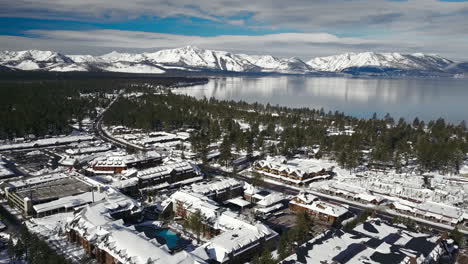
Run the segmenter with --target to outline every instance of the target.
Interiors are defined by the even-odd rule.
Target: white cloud
[[[202,47],[251,53],[270,53],[282,56],[296,56],[307,57],[351,51],[377,51],[420,52],[438,53],[455,59],[460,57],[468,59],[468,2],[444,2],[433,0],[388,1],[382,0],[269,0],[244,1],[228,0],[199,0],[195,2],[186,0],[101,0],[97,1],[83,0],[0,0],[0,16],[11,17],[31,17],[52,19],[57,18],[69,20],[102,21],[125,20],[142,16],[155,17],[196,17],[253,29],[291,29],[298,31],[316,33],[302,33],[276,34],[257,36],[225,36],[207,37],[187,36],[129,31],[107,30],[83,31],[53,31],[41,30],[29,31],[34,37],[23,37],[0,36],[0,44],[2,48],[15,49],[22,47],[49,49],[53,47],[69,52],[84,52],[99,53],[114,49],[120,50],[155,49],[184,46],[190,44]],[[353,38],[346,38],[337,36],[360,36]],[[335,32],[331,34],[319,32]]]
[[[455,42],[448,46],[442,41],[434,41],[421,46],[416,42],[399,38],[395,39],[389,38],[375,40],[359,38],[341,37],[326,33],[284,33],[255,36],[239,35],[226,35],[211,37],[189,36],[132,31],[110,30],[75,31],[65,30],[30,30],[25,33],[34,37],[0,36],[0,46],[4,49],[16,50],[27,49],[50,49],[60,51],[68,54],[75,53],[83,53],[100,54],[114,50],[132,52],[153,51],[165,48],[171,48],[189,45],[194,45],[201,48],[223,50],[239,53],[258,54],[270,54],[283,57],[298,56],[306,60],[316,56],[322,56],[345,52],[379,51],[386,52],[420,52],[439,53],[454,59],[459,52],[468,52],[468,47],[459,42]]]

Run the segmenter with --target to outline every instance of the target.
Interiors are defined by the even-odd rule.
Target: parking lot
[[[56,169],[58,166],[59,157],[51,153],[49,150],[41,149],[42,150],[24,151],[12,152],[4,154],[5,158],[10,161],[14,161],[14,166],[20,171],[24,174],[29,174],[34,173],[46,168],[51,169]]]
[[[293,227],[296,223],[296,214],[288,208],[286,208],[274,214],[265,221],[265,225],[266,224],[277,231],[282,231],[287,230]],[[312,229],[314,236],[323,232],[329,229],[329,225],[325,224],[313,219],[313,225]]]

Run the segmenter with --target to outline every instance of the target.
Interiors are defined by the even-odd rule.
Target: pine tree
[[[231,142],[228,136],[225,136],[220,146],[220,156],[219,158],[221,163],[225,165],[223,166],[228,166],[229,163],[232,157],[231,148]]]
[[[260,187],[264,186],[264,176],[260,173],[255,172],[254,171],[253,176],[251,179],[251,184],[255,187]]]
[[[285,231],[281,236],[278,243],[278,248],[277,253],[278,251],[279,260],[282,260],[289,256],[291,251],[289,237],[287,232]]]
[[[450,232],[449,237],[453,239],[458,246],[459,244],[459,247],[463,247],[465,241],[464,234],[459,231],[458,228],[459,227],[456,227]]]

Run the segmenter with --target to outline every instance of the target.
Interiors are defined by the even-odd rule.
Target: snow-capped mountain
[[[326,57],[315,58],[307,62],[296,57],[284,59],[268,55],[256,55],[236,54],[224,51],[207,50],[191,46],[187,46],[182,48],[168,49],[150,53],[125,53],[113,52],[99,56],[85,55],[64,55],[56,52],[32,50],[24,51],[8,51],[0,52],[0,71],[10,70],[75,71],[99,71],[141,73],[155,73],[159,74],[176,71],[218,72],[223,73],[235,72],[240,73],[320,74],[322,73],[363,75],[445,75],[451,75],[466,72],[466,63],[457,63],[439,56],[418,53],[412,54],[366,52],[362,53],[349,53]]]
[[[64,65],[69,66],[75,62],[68,57],[59,53],[50,51],[26,50],[27,51],[10,52],[8,51],[0,52],[0,65],[11,68],[22,70],[38,70],[40,69],[51,70],[55,69],[55,67]]]
[[[314,70],[333,72],[340,72],[349,68],[366,67],[391,68],[391,69],[410,70],[437,71],[441,71],[453,62],[453,61],[443,58],[437,55],[431,55],[418,53],[412,54],[388,53],[383,53],[366,52],[362,53],[348,53],[326,57],[315,58],[307,62]]]

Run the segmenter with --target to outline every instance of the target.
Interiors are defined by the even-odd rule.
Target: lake
[[[256,102],[260,103],[293,107],[306,107],[318,109],[323,108],[327,111],[339,111],[352,116],[370,118],[375,111],[381,118],[388,112],[397,120],[402,117],[411,122],[415,117],[427,121],[441,117],[452,123],[458,124],[463,120],[468,120],[468,79],[369,79],[318,77],[288,76],[277,76],[275,77],[232,77],[212,78],[208,83],[191,87],[179,88],[178,92],[190,95],[198,98],[209,97],[228,100],[243,100],[251,103]]]

